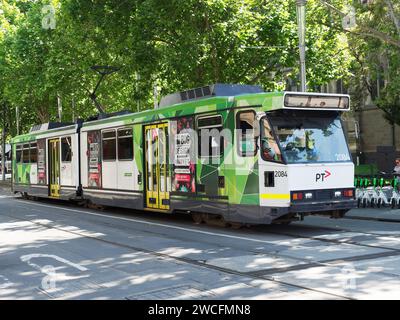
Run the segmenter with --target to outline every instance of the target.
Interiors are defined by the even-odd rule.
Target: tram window
[[[121,160],[133,160],[133,136],[132,129],[119,129],[118,132],[118,159]]]
[[[103,160],[108,161],[115,161],[116,159],[116,134],[114,129],[113,131],[109,131],[105,132],[102,133],[102,150]]]
[[[30,163],[37,163],[37,143],[31,143],[30,146]]]
[[[222,117],[219,115],[210,117],[202,118],[197,119],[197,127],[199,131],[198,139],[199,141],[199,146],[198,150],[200,157],[215,157],[223,155],[224,151],[224,140],[223,136],[221,132],[223,128],[222,123]]]
[[[71,138],[72,137],[63,137],[61,140],[61,156],[62,162],[71,162],[72,158]]]
[[[282,162],[282,157],[280,149],[273,134],[271,127],[268,120],[265,118],[261,120],[262,125],[261,128],[261,150],[262,148],[261,154],[262,158],[266,161]]]
[[[16,148],[16,163],[21,163],[22,161],[22,145],[17,145]]]
[[[198,121],[198,127],[201,128],[206,128],[222,126],[222,117],[220,116],[212,116],[214,117],[199,118]]]
[[[25,164],[29,163],[30,159],[30,145],[28,144],[24,144],[23,147],[22,158],[22,162]]]
[[[237,114],[237,123],[238,151],[239,155],[244,157],[255,156],[257,152],[257,146],[256,142],[255,129],[254,127],[256,123],[255,119],[256,115],[254,111],[242,111]]]

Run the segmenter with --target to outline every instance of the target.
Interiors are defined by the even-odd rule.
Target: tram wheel
[[[75,203],[79,206],[81,206],[87,208],[88,201],[86,200],[81,200],[83,201],[78,201]]]
[[[244,225],[242,223],[236,222],[230,222],[229,224],[231,228],[236,230],[242,228]]]
[[[228,225],[228,224],[222,216],[213,215],[209,214],[204,214],[203,217],[204,221],[207,225],[214,226],[223,227],[227,227]]]
[[[200,224],[204,221],[203,216],[203,214],[201,213],[192,213],[191,215],[192,219],[195,223],[196,224]]]
[[[104,211],[105,207],[104,206],[93,203],[90,201],[88,201],[87,204],[87,208],[97,210]]]

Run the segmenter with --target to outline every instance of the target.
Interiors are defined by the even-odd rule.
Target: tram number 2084
[[[275,171],[275,172],[274,176],[277,177],[287,177],[287,171]]]

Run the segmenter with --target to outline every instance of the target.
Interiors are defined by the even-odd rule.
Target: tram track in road
[[[27,221],[35,225],[49,229],[53,229],[91,240],[96,241],[138,252],[148,254],[160,258],[181,263],[187,264],[198,267],[216,271],[230,275],[234,275],[255,280],[259,280],[268,281],[285,286],[317,293],[334,298],[338,299],[355,300],[353,297],[343,295],[312,288],[280,280],[274,279],[273,277],[255,272],[245,272],[224,267],[208,264],[201,260],[197,260],[189,258],[173,256],[173,255],[143,248],[124,243],[109,240],[90,235],[77,231],[73,231],[62,227],[39,222],[25,217],[21,218],[12,214],[4,213],[2,215],[21,221]]]
[[[267,230],[268,234],[272,234],[291,237],[293,239],[304,239],[324,242],[325,243],[330,243],[336,245],[346,244],[373,249],[379,249],[386,250],[386,252],[358,255],[348,257],[323,260],[324,261],[309,262],[309,260],[303,260],[309,263],[299,265],[279,268],[273,268],[265,270],[256,271],[255,273],[264,275],[282,273],[292,271],[298,271],[315,267],[328,266],[332,267],[345,262],[352,262],[368,260],[391,257],[400,256],[400,249],[396,249],[391,247],[387,247],[383,246],[366,244],[351,240],[329,239],[316,236],[309,236],[302,234],[290,232],[274,231],[270,230]],[[345,229],[328,227],[324,226],[318,230],[325,229],[330,231],[351,232],[362,234],[369,236],[375,236],[390,237],[383,235],[357,231],[353,231]],[[306,227],[312,230],[318,229],[317,228],[316,226],[308,225],[301,225],[302,228]],[[280,256],[290,258],[291,256],[279,254]],[[262,234],[260,231],[253,229],[257,234]],[[294,228],[298,226],[290,226]]]
[[[66,230],[57,226],[46,224],[38,223],[27,218],[18,219],[26,220],[43,226],[47,228],[54,228],[66,232],[78,234],[79,236],[89,238],[122,247],[185,263],[226,273],[248,277],[254,279],[271,281],[303,289],[315,291],[345,299],[352,298],[314,289],[275,279],[274,275],[292,271],[299,271],[317,267],[336,267],[343,263],[396,256],[400,255],[399,249],[360,243],[356,241],[335,239],[327,239],[298,233],[302,231],[277,231],[276,226],[260,226],[247,229],[235,230],[234,235],[232,230],[214,226],[200,227],[193,227],[193,222],[186,216],[176,217],[167,221],[165,216],[157,215],[152,215],[144,217],[139,213],[132,216],[132,211],[114,210],[110,212],[82,209],[75,206],[59,204],[50,206],[47,201],[40,203],[21,200],[16,200],[20,203],[56,208],[58,213],[68,217],[68,210],[77,213],[104,217],[112,219],[120,219],[134,223],[142,223],[161,227],[194,232],[205,235],[211,235],[239,240],[252,241],[270,244],[277,244],[277,240],[260,239],[263,234],[274,234],[289,237],[286,241],[293,239],[305,239],[331,243],[335,245],[346,244],[376,249],[383,249],[387,252],[365,254],[319,261],[313,261],[308,258],[295,258],[303,262],[297,265],[272,268],[266,268],[253,271],[240,271],[207,263],[207,260],[198,260],[185,257],[179,257],[118,242],[102,239],[74,231]],[[349,232],[349,230],[335,227],[319,227],[312,225],[291,225],[283,228],[303,229],[323,231]],[[186,238],[181,235],[164,233],[166,229],[156,230],[146,230],[144,232],[158,236],[164,236],[181,241]],[[253,254],[265,254],[283,258],[293,258],[293,256],[277,252],[250,249],[246,251]],[[115,228],[120,227],[99,218],[96,222]],[[224,247],[219,244],[213,242],[213,246]],[[227,232],[215,233],[215,231],[229,230]],[[363,232],[358,232],[370,236],[374,234]],[[210,243],[206,236],[205,243]],[[19,217],[9,216],[17,219]],[[232,247],[238,249],[237,245]],[[190,220],[190,228],[188,225]]]
[[[119,210],[116,212],[106,212],[102,211],[98,212],[97,210],[87,211],[74,205],[65,206],[65,204],[57,203],[56,207],[62,210],[76,211],[82,213],[129,221],[149,224],[166,228],[170,228],[208,235],[212,235],[226,237],[239,240],[248,240],[263,243],[272,243],[271,241],[260,239],[249,238],[249,236],[261,236],[267,234],[277,235],[290,237],[294,239],[305,239],[335,244],[335,245],[346,244],[358,246],[367,248],[387,250],[395,255],[400,254],[400,249],[376,245],[366,244],[351,240],[331,239],[318,236],[312,236],[301,234],[301,230],[297,233],[295,229],[307,229],[312,231],[316,230],[320,231],[324,230],[338,232],[352,232],[368,236],[393,237],[371,232],[354,231],[350,229],[322,226],[316,226],[307,224],[287,226],[283,227],[293,229],[293,231],[278,231],[279,225],[255,226],[244,229],[234,229],[235,235],[229,233],[230,229],[213,225],[207,225],[207,229],[201,227],[194,227],[191,218],[185,215],[181,215],[182,219],[171,221],[166,221],[166,216],[162,216],[153,214],[145,217],[141,216],[137,217],[137,214],[142,215],[136,209],[134,212],[130,211],[129,215],[120,208],[109,208]],[[24,200],[19,200],[24,203],[29,204],[48,206],[48,205]],[[256,254],[265,254],[265,252],[257,250],[249,250],[249,252]],[[229,232],[218,233],[206,231],[209,229],[219,231],[224,230]],[[155,235],[164,235],[163,233],[157,232],[153,232],[146,230],[147,233],[151,233]],[[340,261],[351,260],[352,257],[340,259]],[[324,260],[327,262],[334,262],[338,259]],[[370,255],[366,254],[364,259],[368,259]],[[299,259],[309,263],[310,261],[306,259]],[[363,260],[364,255],[361,255],[359,260]],[[290,256],[280,255],[283,257],[291,258]],[[48,203],[47,199],[40,202]],[[180,240],[177,236],[172,238]],[[169,219],[173,215],[167,215]],[[136,217],[131,215],[136,213]],[[168,224],[168,222],[173,222],[173,224]]]
[[[181,219],[171,221],[171,217],[176,218],[176,215],[161,215],[153,213],[143,218],[142,211],[135,210],[127,212],[122,208],[107,208],[113,211],[102,211],[94,209],[88,210],[79,207],[69,202],[61,203],[58,200],[55,206],[48,199],[40,200],[39,203],[21,199],[22,198],[15,198],[20,202],[28,204],[47,206],[50,203],[55,207],[66,210],[75,211],[88,214],[103,216],[111,218],[122,219],[127,221],[154,224],[162,227],[175,228],[207,235],[207,234],[221,236],[225,236],[240,240],[244,240],[259,241],[256,239],[247,238],[252,235],[261,236],[267,234],[271,234],[318,241],[335,244],[349,244],[363,247],[400,252],[400,249],[396,249],[388,247],[375,245],[366,244],[351,240],[331,239],[318,236],[308,236],[294,229],[307,229],[311,231],[317,230],[321,231],[325,230],[331,232],[352,232],[366,235],[367,236],[381,236],[390,237],[378,233],[357,231],[344,228],[310,225],[305,222],[301,225],[292,225],[283,227],[286,229],[292,229],[292,231],[278,231],[279,225],[257,226],[253,226],[249,228],[233,229],[235,234],[221,233],[216,234],[206,230],[210,229],[218,231],[224,230],[230,232],[231,229],[213,225],[206,225],[207,229],[203,229],[201,224],[199,227],[194,227],[192,219],[186,215],[180,215]],[[262,243],[268,243],[268,240],[259,240]],[[251,251],[257,254],[264,253],[259,251]],[[159,235],[160,233],[154,231],[154,234]],[[174,224],[167,224],[171,222]]]
[[[320,241],[325,243],[340,244],[347,244],[376,249],[380,249],[398,252],[400,253],[400,249],[397,249],[383,246],[367,244],[361,243],[357,241],[349,240],[331,239],[325,238],[318,236],[308,236],[303,234],[290,232],[286,231],[268,231],[269,234],[288,236],[293,238],[297,238]],[[369,233],[371,232],[352,231],[347,229],[335,228],[326,227],[322,227],[330,231],[351,232],[367,235],[368,236],[394,237],[392,236],[386,236],[381,234]],[[318,227],[308,225],[304,225],[301,227],[310,227],[315,229]],[[399,246],[400,244],[400,238],[399,240]]]

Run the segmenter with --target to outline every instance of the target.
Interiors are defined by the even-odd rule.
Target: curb
[[[400,218],[398,219],[385,218],[373,217],[352,216],[351,216],[346,216],[343,218],[353,220],[375,221],[388,222],[396,223],[400,223]]]
[[[386,222],[393,222],[400,223],[400,211],[399,213],[395,213],[388,211],[384,211],[386,212],[382,212],[382,214],[376,213],[372,213],[367,215],[352,213],[350,212],[343,217],[347,219],[360,220],[381,221]],[[399,211],[398,209],[395,211]]]

